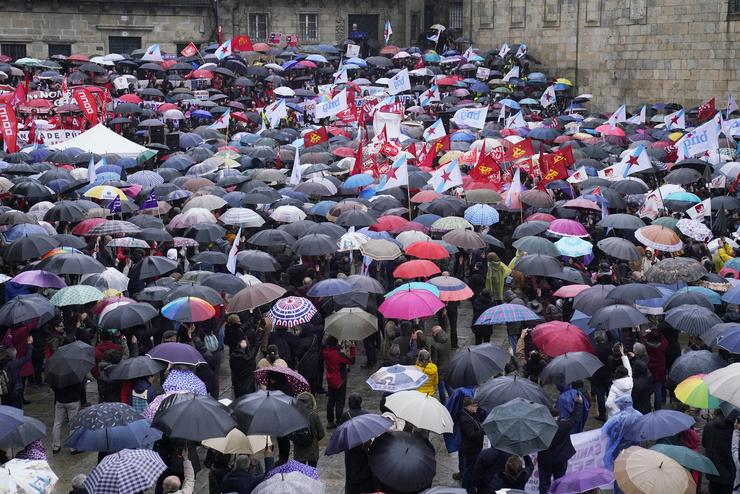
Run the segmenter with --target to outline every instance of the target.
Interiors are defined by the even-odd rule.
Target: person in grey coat
[[[431,330],[432,337],[431,348],[431,360],[437,365],[439,378],[439,399],[442,404],[446,403],[447,395],[447,391],[445,379],[452,352],[450,339],[448,333],[443,330],[441,326],[434,325]]]

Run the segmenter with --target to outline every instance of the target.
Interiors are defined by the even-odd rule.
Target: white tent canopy
[[[116,154],[122,157],[136,157],[148,149],[133,142],[107,128],[102,124],[98,124],[92,128],[71,139],[52,146],[52,149],[61,150],[72,148],[77,148],[87,152],[92,152],[96,154]]]

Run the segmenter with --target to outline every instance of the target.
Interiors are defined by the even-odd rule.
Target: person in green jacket
[[[497,254],[492,252],[487,255],[487,264],[486,287],[490,292],[494,301],[497,303],[501,303],[503,296],[504,282],[506,277],[511,273],[511,269],[502,262],[500,260]]]

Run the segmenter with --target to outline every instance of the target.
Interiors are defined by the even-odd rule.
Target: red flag
[[[64,94],[65,93],[69,90],[67,79],[67,76],[66,74],[63,78],[61,85],[61,90]]]
[[[701,120],[707,120],[714,117],[716,113],[715,104],[715,98],[712,98],[698,107],[698,118]]]
[[[277,154],[275,164],[276,169],[279,170],[281,169],[281,162],[280,151],[280,147],[278,144],[277,149]]]
[[[733,194],[735,191],[738,185],[738,183],[740,180],[740,174],[738,174],[738,175],[734,180],[730,187],[729,186],[728,192],[729,194]]]
[[[182,49],[180,53],[184,57],[190,57],[194,56],[198,53],[198,49],[194,43],[190,42],[186,47]],[[232,50],[233,48],[233,43],[232,45]]]
[[[251,39],[248,35],[244,34],[240,34],[232,39],[232,51],[244,52],[245,51],[254,51],[253,46]]]
[[[92,126],[96,125],[98,122],[98,111],[96,102],[92,94],[87,89],[79,88],[73,91],[72,95],[85,116]]]
[[[26,87],[22,84],[17,84],[14,94],[11,100],[11,106],[15,109],[19,105],[27,102],[27,94]]]
[[[307,133],[303,135],[304,145],[307,148],[316,145],[320,143],[328,141],[329,137],[326,127],[320,127],[320,128]]]
[[[424,59],[420,57],[417,61],[415,65],[415,69],[418,69],[425,68],[425,64],[423,60]]]
[[[545,154],[541,156],[539,166],[541,177],[540,184],[545,185],[556,180],[564,179],[568,178],[567,166],[566,164],[567,160],[564,156],[556,154]]]
[[[533,146],[531,139],[527,138],[515,144],[510,148],[506,152],[503,157],[502,161],[511,161],[531,156],[535,154]]]
[[[496,182],[500,173],[500,167],[491,154],[486,154],[476,166],[470,171],[469,176],[476,181],[483,182]]]
[[[352,169],[349,176],[352,176],[363,172],[363,142],[361,138],[359,144],[355,157],[355,161]]]
[[[31,124],[29,129],[28,138],[28,144],[34,143],[36,140],[36,121],[32,119]]]
[[[5,144],[6,148],[9,153],[13,153],[18,151],[17,140],[18,126],[16,113],[11,106],[6,104],[0,104],[0,129],[2,129],[3,140]]]

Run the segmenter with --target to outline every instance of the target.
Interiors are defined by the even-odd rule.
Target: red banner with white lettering
[[[98,113],[97,104],[95,99],[91,92],[86,89],[78,88],[73,91],[72,95],[83,113],[92,126],[98,125]]]
[[[3,140],[5,144],[6,148],[9,153],[13,153],[18,151],[17,139],[18,127],[17,118],[15,112],[11,106],[7,104],[0,104],[0,127],[2,130]]]

